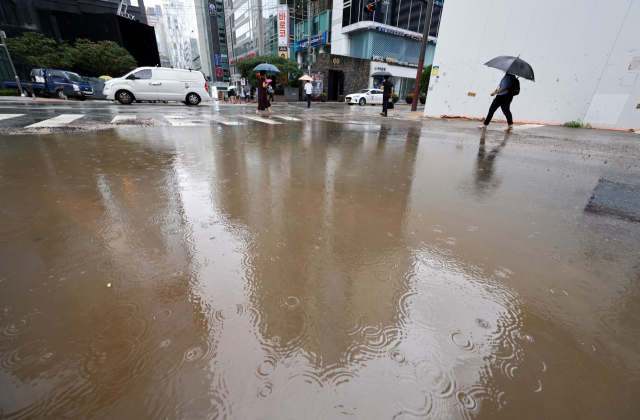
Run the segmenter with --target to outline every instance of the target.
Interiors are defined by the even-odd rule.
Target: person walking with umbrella
[[[260,114],[261,111],[268,110],[269,114],[271,114],[274,112],[269,109],[271,105],[269,101],[268,102],[268,97],[266,91],[267,82],[266,81],[266,70],[261,70],[259,75],[257,76],[258,80],[258,109],[256,110],[256,114]]]
[[[491,105],[487,116],[483,124],[477,128],[485,130],[489,124],[496,110],[501,108],[507,120],[508,128],[504,131],[509,131],[513,130],[513,121],[510,106],[514,96],[520,95],[520,83],[516,76],[520,76],[529,80],[535,81],[534,73],[532,67],[523,60],[518,57],[506,56],[501,56],[489,61],[485,65],[502,70],[506,73],[497,89],[490,94],[496,97]]]

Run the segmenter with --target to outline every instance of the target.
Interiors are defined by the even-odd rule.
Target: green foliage
[[[27,62],[38,68],[43,68],[66,69],[72,67],[74,63],[70,48],[67,44],[59,45],[54,40],[36,32],[25,32],[22,36],[6,39],[10,53],[15,60],[19,62]]]
[[[408,94],[407,94],[405,98],[405,99],[409,100],[413,100],[414,94],[412,93]]]
[[[395,98],[393,99],[398,98],[399,98],[399,95],[398,95],[394,93],[392,96],[392,98]]]
[[[0,96],[20,96],[20,92],[17,90],[0,90]]]
[[[585,128],[589,129],[594,128],[589,124],[583,124],[583,123],[580,118],[576,121],[572,121],[564,123],[565,128],[566,127],[577,128]]]
[[[432,71],[432,65],[429,65],[428,67],[423,70],[421,79],[420,84],[420,93],[425,94],[426,96],[427,93],[430,79],[430,75]]]
[[[422,99],[426,99],[426,94],[420,94],[419,98]]]
[[[130,55],[128,51],[114,42],[108,41],[93,42],[86,39],[77,39],[72,50],[72,55],[77,66],[97,76],[101,76],[105,75],[115,77],[119,76],[137,67],[135,59]]]
[[[318,96],[322,97],[326,97],[327,95],[327,94],[323,92]]]
[[[252,71],[256,66],[263,63],[267,63],[274,65],[282,72],[278,74],[268,74],[268,77],[274,78],[274,81],[278,80],[287,73],[289,74],[289,84],[294,87],[299,87],[301,84],[297,79],[304,74],[304,69],[300,69],[298,63],[293,59],[276,56],[255,56],[257,57],[247,58],[236,62],[236,68],[241,77],[246,78],[252,86],[257,86],[258,82],[256,76],[257,72]]]

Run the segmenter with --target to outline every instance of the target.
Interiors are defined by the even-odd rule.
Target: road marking
[[[250,116],[242,115],[243,118],[245,118],[256,121],[268,124],[274,125],[278,124],[282,124],[282,123],[270,120],[262,117],[254,116]]]
[[[0,120],[1,120],[18,117],[25,115],[26,114],[3,114],[1,115],[0,116]]]
[[[197,122],[189,120],[185,120],[185,118],[181,116],[171,115],[164,115],[164,118],[167,119],[172,126],[201,126],[202,124],[197,123]],[[204,123],[204,121],[201,122]]]
[[[535,124],[526,124],[522,125],[518,125],[514,126],[514,129],[520,130],[533,128],[542,127],[543,127],[543,125]]]
[[[246,124],[240,122],[231,120],[223,116],[217,115],[205,115],[204,117],[208,119],[213,122],[216,122],[220,124],[233,126],[244,125]]]
[[[134,120],[137,118],[136,115],[132,114],[121,114],[113,118],[111,122],[114,123],[118,121],[127,120]]]
[[[299,121],[301,120],[296,118],[285,116],[280,116],[278,115],[273,117],[278,118],[279,118],[290,121]]]
[[[62,126],[71,122],[77,119],[84,117],[84,114],[64,114],[56,117],[41,121],[37,123],[30,125],[24,128],[52,127],[57,127]]]

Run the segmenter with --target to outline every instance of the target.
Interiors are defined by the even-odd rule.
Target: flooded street
[[[638,135],[557,128],[540,133],[527,129],[507,135],[495,127],[484,135],[465,122],[383,120],[364,113],[341,119],[328,112],[310,117],[286,114],[302,120],[263,124],[249,119],[245,125],[161,126],[117,128],[84,133],[0,137],[0,419],[519,419],[634,419],[640,411],[640,228],[632,201],[638,199],[640,143]],[[626,212],[617,201],[618,184],[626,188]],[[611,188],[601,203],[595,188]]]

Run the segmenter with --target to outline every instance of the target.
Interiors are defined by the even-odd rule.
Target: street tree
[[[103,41],[95,42],[85,39],[78,39],[75,43],[72,52],[76,66],[89,72],[97,76],[107,76],[116,77],[130,70],[134,69],[137,65],[136,61],[126,49],[111,41]]]
[[[420,93],[426,95],[427,93],[430,79],[430,75],[432,71],[432,65],[430,65],[424,69],[422,75],[420,83]]]
[[[256,86],[258,82],[256,76],[257,72],[252,71],[258,65],[267,62],[278,67],[281,73],[276,75],[269,75],[275,80],[284,80],[284,76],[288,74],[289,76],[289,84],[294,87],[299,86],[300,82],[296,79],[304,74],[304,69],[300,69],[298,63],[293,59],[276,56],[255,56],[257,57],[247,58],[236,62],[236,69],[241,76],[248,79],[251,85]]]
[[[7,45],[12,56],[19,62],[27,62],[37,68],[45,68],[66,69],[72,67],[74,63],[72,48],[65,44],[59,45],[54,40],[36,32],[25,32],[19,37],[7,38]]]

